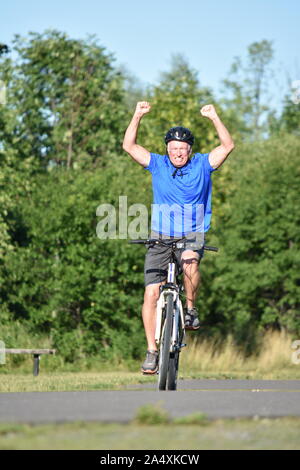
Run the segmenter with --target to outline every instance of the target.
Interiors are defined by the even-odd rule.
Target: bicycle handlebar
[[[218,251],[218,247],[216,247],[204,245],[204,250],[217,252]]]
[[[145,240],[139,239],[141,240],[129,240],[129,243],[132,244],[147,244],[154,243],[154,240],[148,239],[149,240]],[[157,241],[156,239],[155,241]]]
[[[180,238],[182,239],[167,240],[167,243],[165,240],[157,239],[148,239],[130,240],[129,243],[132,244],[142,244],[146,245],[148,244],[150,245],[159,244],[167,246],[171,244],[172,243],[176,243],[181,242],[186,239]],[[204,250],[217,252],[219,248],[205,245],[203,246]]]

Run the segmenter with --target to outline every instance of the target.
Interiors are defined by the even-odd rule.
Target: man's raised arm
[[[123,144],[123,149],[138,163],[144,167],[148,166],[150,162],[150,152],[141,146],[136,143],[137,135],[140,122],[143,116],[151,110],[151,105],[147,102],[143,101],[137,103],[135,112],[129,125],[125,133]]]
[[[204,117],[208,117],[213,123],[220,139],[221,145],[212,150],[209,155],[209,162],[212,167],[216,169],[223,163],[228,156],[230,152],[234,149],[234,143],[228,131],[217,114],[217,113],[213,105],[207,105],[202,108],[200,112]]]

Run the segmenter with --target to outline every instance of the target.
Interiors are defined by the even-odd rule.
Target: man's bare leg
[[[156,319],[156,312],[157,302],[159,298],[160,293],[159,288],[161,283],[156,284],[152,284],[146,287],[144,297],[144,302],[142,310],[142,314],[147,342],[147,352],[145,361],[142,365],[141,370],[144,374],[154,374],[157,372],[158,364],[158,357],[157,346],[155,341]]]
[[[144,303],[142,309],[142,315],[146,337],[148,350],[157,350],[157,346],[155,340],[156,318],[156,308],[158,299],[160,294],[159,290],[161,283],[157,283],[146,286],[144,296]]]
[[[199,259],[199,254],[190,250],[186,250],[182,255],[181,261],[184,274],[184,282],[186,297],[186,305],[187,309],[185,315],[185,328],[189,330],[195,330],[199,329],[200,325],[197,310],[195,309],[195,305],[198,288],[200,284]]]
[[[184,272],[184,284],[186,296],[186,304],[187,308],[193,308],[195,305],[196,298],[201,279],[199,269],[199,254],[191,250],[187,250],[183,252],[181,260],[183,272]]]

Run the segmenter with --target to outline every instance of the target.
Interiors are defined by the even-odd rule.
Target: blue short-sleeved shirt
[[[150,164],[145,169],[151,172],[152,176],[153,196],[151,227],[153,231],[167,235],[176,236],[181,236],[193,232],[206,232],[210,229],[211,211],[211,198],[212,190],[211,173],[215,170],[211,166],[208,159],[209,153],[204,154],[196,153],[188,162],[184,167],[180,168],[174,173],[176,169],[172,164],[168,156],[151,153]]]

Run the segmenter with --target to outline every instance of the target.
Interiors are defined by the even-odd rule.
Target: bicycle
[[[184,289],[179,277],[181,270],[175,254],[176,249],[185,248],[186,238],[166,240],[158,239],[147,239],[131,240],[130,243],[137,244],[142,244],[150,246],[159,245],[171,247],[170,260],[168,266],[166,283],[160,285],[160,295],[157,303],[156,312],[156,321],[155,340],[158,347],[159,356],[158,375],[157,385],[159,390],[176,390],[179,365],[179,356],[182,348],[186,346],[184,342],[185,336],[185,326],[182,302],[180,296]],[[204,250],[213,251],[218,251],[218,248],[204,245]]]

